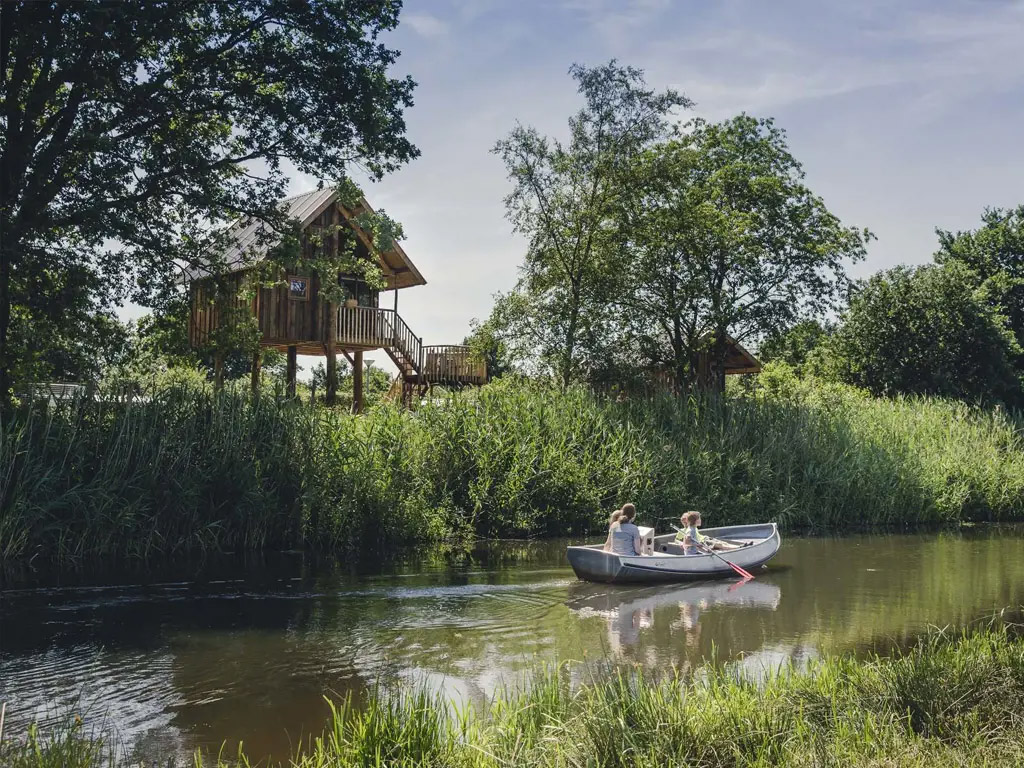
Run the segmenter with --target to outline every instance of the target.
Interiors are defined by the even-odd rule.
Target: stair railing
[[[423,346],[422,339],[414,334],[412,330],[395,310],[372,307],[349,307],[341,306],[338,311],[338,323],[337,342],[342,345],[347,344],[368,347],[385,347],[393,350],[410,370],[402,373],[419,375],[423,368]]]

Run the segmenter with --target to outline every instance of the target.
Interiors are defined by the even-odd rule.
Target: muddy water
[[[1007,606],[1024,604],[1024,528],[1002,528],[955,534],[857,536],[833,539],[787,538],[776,560],[753,582],[740,586],[731,581],[649,587],[611,587],[577,582],[565,561],[563,541],[486,543],[469,554],[424,556],[374,563],[317,562],[300,555],[243,561],[232,559],[114,571],[91,566],[75,573],[9,574],[0,595],[0,701],[7,701],[7,729],[19,730],[28,722],[81,713],[92,723],[104,723],[146,755],[244,741],[249,755],[286,757],[297,740],[323,727],[328,709],[323,697],[363,692],[375,685],[393,688],[423,683],[461,699],[480,700],[502,683],[516,681],[545,660],[613,659],[686,669],[709,660],[740,665],[753,675],[787,661],[800,663],[824,653],[884,653],[933,625],[963,624]]]

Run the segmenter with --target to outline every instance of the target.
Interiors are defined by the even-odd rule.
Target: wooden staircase
[[[338,310],[337,345],[344,349],[384,349],[400,373],[393,382],[387,396],[410,408],[434,386],[459,387],[481,385],[487,381],[486,364],[474,359],[468,347],[456,345],[424,346],[421,338],[416,335],[400,315],[393,310],[370,307],[343,307]]]

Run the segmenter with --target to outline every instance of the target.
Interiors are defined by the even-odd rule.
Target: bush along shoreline
[[[879,526],[913,527],[1024,520],[1024,427],[1017,416],[938,399],[873,399],[849,387],[765,378],[766,385],[746,394],[686,399],[659,397],[616,402],[577,388],[563,392],[521,380],[502,380],[475,391],[439,398],[411,413],[383,403],[364,416],[232,391],[216,394],[203,387],[171,386],[131,405],[98,398],[15,412],[0,424],[0,559],[14,561],[34,557],[145,556],[182,552],[383,546],[394,542],[596,534],[604,530],[609,510],[629,499],[639,505],[642,520],[663,526],[685,508],[703,509],[709,526],[775,520],[785,529],[824,532]]]
[[[321,736],[304,742],[284,764],[298,768],[368,765],[486,768],[501,766],[652,766],[675,765],[757,767],[776,766],[1003,766],[1024,764],[1024,718],[1018,705],[1024,698],[1024,638],[1009,624],[994,624],[958,634],[936,631],[894,657],[857,661],[849,657],[826,657],[799,671],[789,666],[751,678],[728,668],[708,666],[685,678],[669,670],[655,677],[635,667],[596,668],[582,663],[549,668],[523,687],[505,689],[481,706],[455,705],[440,694],[417,691],[394,694],[372,693],[364,700],[332,703],[333,716]],[[12,768],[126,768],[139,762],[77,721],[49,733],[33,729],[0,745],[0,757]],[[243,745],[213,757],[197,754],[190,763],[222,767],[256,764],[261,756],[245,754]],[[159,766],[175,760],[165,754],[154,759]]]

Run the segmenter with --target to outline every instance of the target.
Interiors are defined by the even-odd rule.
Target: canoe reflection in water
[[[688,647],[696,651],[699,644],[702,612],[717,605],[775,611],[782,595],[777,584],[761,581],[738,583],[715,581],[666,586],[627,587],[581,582],[570,584],[567,607],[580,618],[592,616],[605,618],[607,622],[609,650],[617,654],[639,642],[642,631],[656,629],[656,619],[672,634],[682,634]]]

